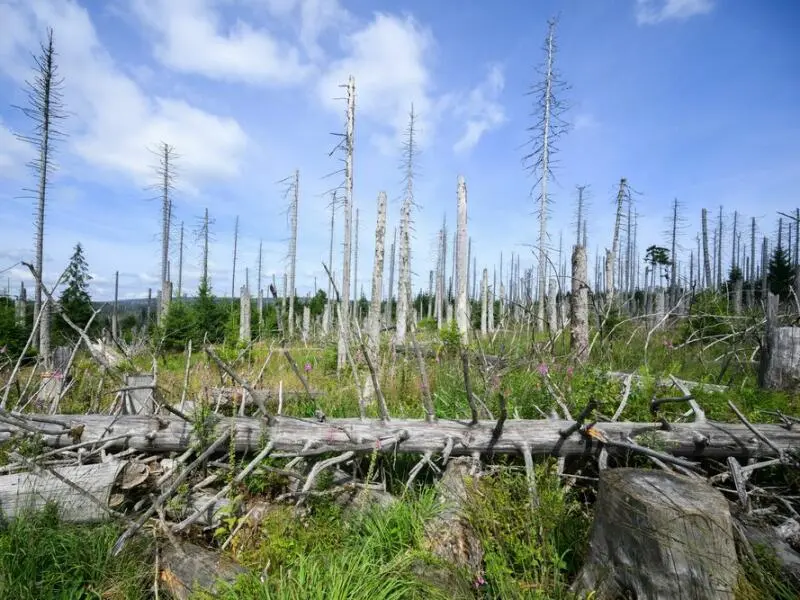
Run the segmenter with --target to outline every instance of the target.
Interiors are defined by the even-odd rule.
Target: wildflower
[[[473,585],[476,589],[486,584],[486,582],[482,575],[478,575],[476,579],[473,584]]]
[[[312,369],[312,365],[311,364],[307,362],[304,367],[305,372],[307,373],[311,372]]]
[[[574,369],[572,366],[568,366],[566,370],[566,372],[567,376],[571,377],[574,373]]]
[[[542,376],[546,376],[549,372],[549,368],[547,364],[545,363],[541,363],[538,367],[538,371]]]

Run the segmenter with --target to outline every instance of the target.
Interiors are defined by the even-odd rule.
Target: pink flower
[[[549,372],[549,368],[547,364],[543,363],[541,363],[538,367],[538,371],[542,376],[546,376]]]
[[[310,363],[306,363],[304,367],[305,372],[307,373],[311,372],[312,369],[312,365]]]
[[[473,584],[473,585],[476,589],[480,587],[481,586],[486,584],[486,582],[482,575],[478,575],[476,579]]]
[[[569,377],[573,376],[574,372],[574,370],[572,366],[570,366],[566,368],[566,373]]]

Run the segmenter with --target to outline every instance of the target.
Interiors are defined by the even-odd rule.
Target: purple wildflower
[[[549,372],[549,368],[547,364],[545,363],[541,363],[538,367],[538,371],[542,376],[546,376]]]
[[[307,362],[304,367],[305,372],[307,373],[311,372],[312,369],[312,365],[311,364]]]

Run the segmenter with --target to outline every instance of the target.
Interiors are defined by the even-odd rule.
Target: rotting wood
[[[498,438],[492,443],[496,421],[482,420],[471,426],[468,421],[440,420],[434,421],[399,419],[390,421],[351,419],[326,419],[322,421],[273,416],[269,425],[264,419],[240,417],[219,417],[215,427],[218,434],[234,426],[235,448],[237,452],[259,452],[265,440],[272,441],[276,455],[308,456],[347,451],[368,452],[388,440],[401,439],[391,451],[423,454],[429,450],[439,451],[449,438],[453,440],[452,455],[469,455],[473,453],[519,454],[520,444],[528,442],[533,455],[579,456],[599,452],[602,442],[584,434],[579,428],[564,436],[575,422],[561,419],[532,420],[514,419],[506,421]],[[52,449],[97,439],[108,440],[108,451],[131,449],[151,453],[184,452],[195,442],[192,423],[173,416],[156,416],[64,415],[47,415],[47,427],[34,421],[31,414],[22,422],[18,417],[7,419],[0,430],[0,443],[26,431],[43,431],[41,441]],[[709,421],[671,424],[667,431],[662,423],[626,422],[598,422],[591,429],[603,438],[614,441],[630,438],[643,445],[652,445],[673,456],[696,458],[772,458],[777,456],[775,450],[755,436],[744,424]],[[777,424],[762,424],[753,426],[783,452],[800,445],[800,433]]]
[[[196,589],[202,589],[213,594],[217,592],[217,587],[220,580],[231,582],[240,574],[245,572],[244,568],[227,556],[188,542],[181,542],[177,549],[170,544],[163,549],[161,560],[160,579],[171,596],[178,600],[188,600]]]

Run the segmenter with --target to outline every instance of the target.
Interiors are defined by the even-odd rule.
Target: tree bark
[[[571,343],[571,349],[578,361],[583,362],[588,359],[589,337],[589,323],[588,319],[589,313],[586,254],[586,249],[582,246],[575,246],[572,255],[572,283],[570,327]]]
[[[467,275],[468,271],[467,252],[467,191],[464,176],[459,176],[457,186],[457,238],[456,273],[457,288],[456,293],[456,319],[462,343],[466,345],[469,341],[469,332],[470,328],[469,321],[467,289],[468,280]]]
[[[601,470],[598,495],[587,563],[578,576],[573,589],[580,593],[595,591],[597,600],[615,600],[621,597],[645,598],[655,600],[693,600],[698,598],[733,599],[738,575],[738,561],[734,542],[732,522],[726,499],[706,482],[661,471],[623,468]]]

